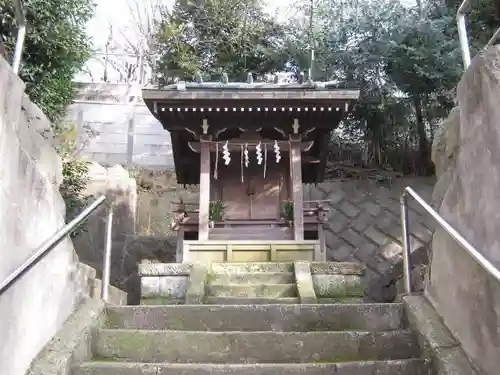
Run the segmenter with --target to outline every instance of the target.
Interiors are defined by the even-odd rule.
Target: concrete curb
[[[311,274],[316,275],[351,275],[364,276],[365,268],[363,264],[351,262],[312,262],[310,266]]]
[[[311,272],[311,267],[309,262],[299,262],[294,262],[294,269],[297,288],[298,295],[300,300],[300,303],[305,304],[317,304],[317,299],[314,287]]]
[[[94,362],[85,364],[75,369],[75,375],[226,375],[230,374],[247,375],[301,375],[305,374],[312,375],[331,375],[374,374],[394,375],[398,374],[413,375],[425,374],[425,363],[419,359],[410,359],[408,360],[370,361],[354,363],[308,363],[266,364],[183,364],[171,363],[167,364]]]
[[[77,309],[62,326],[56,335],[44,348],[37,356],[31,365],[26,375],[70,375],[70,371],[72,366],[81,362],[88,360],[92,357],[91,346],[91,335],[94,327],[99,326],[104,320],[104,310],[105,304],[99,299],[87,299]]]
[[[207,281],[208,271],[207,265],[202,263],[194,263],[188,281],[185,300],[186,300],[186,304],[201,304],[204,302],[205,294],[205,289]]]
[[[139,276],[143,277],[152,276],[188,276],[191,272],[193,265],[189,263],[141,263],[138,270]]]
[[[451,333],[441,320],[437,313],[424,296],[404,296],[403,301],[404,307],[409,325],[416,334],[425,358],[429,360],[436,374],[445,375],[477,375],[461,346],[453,337]]]
[[[336,275],[321,275],[317,274],[312,276],[312,280],[317,296],[328,298],[343,297],[364,297],[363,288],[363,281],[362,277],[355,275],[344,275],[340,274]]]

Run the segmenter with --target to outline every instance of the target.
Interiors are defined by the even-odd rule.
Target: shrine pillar
[[[291,196],[293,203],[293,216],[294,236],[294,240],[304,240],[303,203],[302,178],[302,173],[301,166],[302,168],[301,155],[301,143],[300,139],[291,139],[290,142],[289,158],[290,160]]]
[[[200,184],[199,207],[199,217],[198,240],[208,240],[209,236],[209,218],[210,196],[210,142],[210,138],[202,136],[200,140]]]

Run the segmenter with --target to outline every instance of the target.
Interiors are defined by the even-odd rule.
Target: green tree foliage
[[[25,0],[24,5],[26,12],[27,31],[20,75],[26,84],[26,92],[35,103],[41,108],[51,121],[57,124],[64,114],[67,107],[72,101],[75,93],[72,79],[90,55],[90,41],[85,32],[86,23],[92,17],[94,6],[92,0]],[[2,16],[0,27],[0,33],[10,57],[14,48],[17,32],[13,6],[11,0],[0,0],[0,9]]]
[[[61,159],[63,180],[59,188],[60,193],[66,204],[66,221],[68,222],[77,216],[85,206],[87,206],[92,197],[85,194],[86,187],[89,180],[88,171],[89,173],[89,161],[79,158],[74,155],[79,151],[77,143],[77,129],[75,124],[69,123],[63,123],[57,129],[57,144],[56,149]],[[71,237],[75,237],[87,229],[81,225],[78,229],[71,233]]]
[[[314,80],[328,80],[336,83],[339,88],[360,88],[361,96],[355,111],[342,123],[343,131],[337,134],[332,145],[332,157],[342,154],[338,148],[346,144],[357,149],[362,156],[362,163],[387,166],[407,174],[429,174],[433,172],[429,157],[435,128],[440,124],[454,104],[454,91],[463,70],[455,18],[461,0],[418,0],[415,5],[405,5],[399,0],[305,0],[294,5],[297,14],[280,25],[265,15],[259,4],[252,0],[178,0],[172,12],[162,23],[157,38],[162,57],[161,62],[164,73],[191,81],[199,71],[207,73],[206,79],[217,79],[221,71],[226,71],[232,80],[242,80],[250,70],[259,76],[278,71],[288,71],[297,76],[311,67],[310,50],[315,49],[315,60],[312,69]],[[468,16],[468,23],[473,55],[482,48],[499,25],[491,0],[477,0]]]
[[[20,76],[26,84],[26,92],[34,103],[38,105],[52,122],[54,132],[59,140],[57,149],[62,161],[63,181],[59,189],[66,204],[66,217],[68,221],[75,217],[87,203],[89,198],[83,194],[88,178],[88,162],[75,158],[75,144],[76,130],[73,125],[66,124],[62,120],[68,105],[72,103],[75,92],[73,78],[91,54],[90,41],[85,32],[86,23],[92,17],[94,6],[92,0],[24,0],[27,28],[24,51],[22,57]],[[7,59],[12,56],[17,34],[17,27],[12,0],[0,0],[0,37],[6,49]],[[74,231],[73,236],[79,233]]]
[[[361,91],[360,101],[353,115],[344,123],[345,129],[351,136],[357,134],[354,140],[364,151],[366,161],[373,161],[380,165],[389,164],[406,173],[432,174],[430,159],[430,144],[433,138],[434,129],[447,114],[453,105],[454,91],[463,69],[456,26],[454,5],[448,6],[439,0],[424,0],[411,7],[405,6],[398,0],[371,0],[364,2],[353,0],[317,0],[314,18],[317,29],[314,33],[316,49],[316,64],[319,78],[336,81],[339,87],[358,87]],[[305,31],[295,27],[294,41],[304,40]],[[491,36],[490,29],[484,30],[480,33]],[[485,44],[478,39],[472,39],[476,45]],[[297,51],[304,54],[304,45]],[[305,61],[300,56],[295,61]]]
[[[285,36],[284,27],[274,21],[263,11],[261,6],[254,0],[177,0],[171,12],[165,12],[157,37],[158,47],[162,56],[159,69],[170,77],[177,76],[183,79],[193,80],[201,73],[205,79],[211,80],[218,79],[224,71],[231,80],[244,80],[250,71],[258,76],[282,69],[287,59],[284,46]]]
[[[411,99],[415,115],[415,127],[418,140],[422,173],[425,174],[430,165],[430,148],[427,130],[432,128],[432,118],[439,113],[435,111],[443,108],[442,115],[446,114],[453,105],[452,98],[450,94],[456,85],[461,73],[461,57],[456,34],[448,34],[454,19],[443,13],[438,18],[432,15],[433,8],[429,8],[410,13],[406,18],[404,23],[398,22],[388,41],[388,46],[386,71],[391,80]],[[431,111],[430,105],[434,107],[434,111]],[[407,22],[413,20],[412,24]]]
[[[488,41],[500,25],[500,6],[497,4],[500,4],[497,0],[475,0],[471,2],[472,5],[467,13],[467,24],[470,41],[474,52],[479,51]],[[459,7],[463,0],[446,0],[444,9],[446,13],[454,17]],[[430,3],[438,10],[443,0],[434,0]],[[435,12],[437,16],[440,13]]]

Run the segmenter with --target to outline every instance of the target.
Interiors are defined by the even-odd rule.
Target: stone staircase
[[[213,263],[210,268],[207,278],[206,294],[205,303],[221,305],[260,304],[295,304],[299,302],[293,263]]]
[[[94,331],[92,345],[93,360],[77,365],[73,370],[73,375],[205,375],[212,374],[271,375],[296,374],[325,375],[429,375],[428,363],[420,357],[420,349],[412,332],[405,327],[402,304],[339,304],[307,305],[273,304],[269,305],[184,305],[108,307],[102,326]]]
[[[320,263],[296,262],[292,263],[213,263],[208,268],[192,266],[189,283],[201,292],[196,304],[124,306],[108,307],[100,325],[93,332],[91,350],[93,358],[73,368],[73,375],[207,375],[211,374],[266,375],[429,375],[429,363],[422,358],[417,338],[408,327],[402,304],[327,303],[308,303],[303,301],[321,301],[317,294],[326,294],[330,301],[357,296],[361,271],[359,265],[346,263]],[[183,275],[185,265],[175,271]]]

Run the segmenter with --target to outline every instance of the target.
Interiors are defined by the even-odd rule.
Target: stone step
[[[293,273],[294,271],[293,263],[289,262],[253,262],[249,263],[211,263],[211,273],[225,273],[223,274],[231,273],[254,273],[258,272],[269,273],[279,273],[284,272],[289,273]]]
[[[318,303],[323,304],[362,304],[363,302],[363,298],[361,297],[340,297],[336,298],[318,298]]]
[[[205,303],[211,305],[266,305],[299,304],[300,302],[299,297],[280,297],[276,298],[256,297],[223,297],[207,296],[205,299]]]
[[[184,304],[185,302],[184,298],[164,297],[142,297],[140,301],[140,305],[175,305]]]
[[[210,284],[206,286],[207,295],[219,297],[264,297],[272,298],[289,297],[297,297],[297,288],[295,284],[252,284],[248,285],[242,284]]]
[[[166,306],[112,306],[106,308],[106,327],[111,328],[163,330],[236,331],[297,331],[301,332],[310,331],[340,331],[344,330],[357,331],[384,331],[401,329],[403,325],[403,305],[394,303],[386,304],[375,304],[294,305],[188,305]]]
[[[209,274],[209,282],[216,284],[289,284],[295,282],[295,277],[294,273],[290,272],[273,273],[265,272],[256,272],[252,273],[229,273]]]
[[[402,330],[383,332],[353,332],[347,331],[337,332],[214,332],[143,330],[129,330],[97,329],[93,342],[93,353],[95,357],[104,360],[119,360],[127,362],[136,362],[211,363],[285,363],[318,362],[338,362],[372,360],[405,359],[419,356],[419,348],[412,331]]]
[[[82,364],[74,368],[73,375],[300,375],[306,374],[311,375],[362,375],[366,374],[389,375],[423,375],[428,374],[428,365],[423,359],[408,359],[404,360],[372,361],[363,362],[321,363],[279,364],[179,364],[171,363],[165,364],[110,362],[100,362],[96,361]]]

